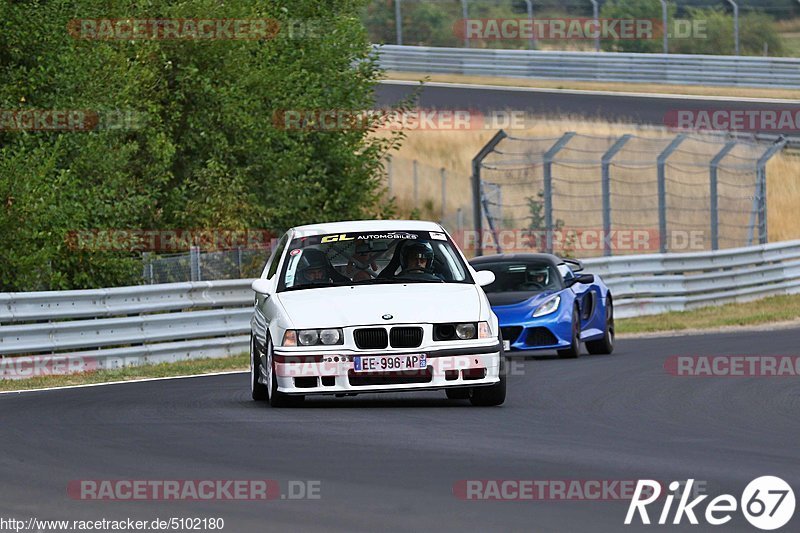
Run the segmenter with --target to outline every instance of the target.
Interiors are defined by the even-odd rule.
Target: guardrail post
[[[718,168],[720,163],[737,144],[736,140],[730,140],[726,144],[712,160],[710,164],[710,222],[712,250],[719,250],[719,235],[718,186]]]
[[[602,157],[602,193],[603,215],[603,226],[604,256],[611,256],[610,238],[611,226],[610,184],[610,165],[613,158],[623,147],[633,135],[625,134],[615,142],[607,152]]]
[[[771,158],[785,147],[787,143],[787,139],[782,136],[769,148],[768,148],[756,164],[757,190],[755,201],[757,206],[759,233],[759,244],[766,244],[768,240],[767,213],[767,195],[766,166]],[[753,237],[753,233],[751,228],[750,242],[752,245]]]
[[[546,247],[547,253],[552,253],[553,249],[553,228],[552,205],[552,164],[556,155],[576,134],[575,132],[567,132],[545,153],[543,158],[544,200]]]
[[[665,165],[668,158],[686,138],[686,134],[678,134],[658,157],[657,162],[658,181],[659,227],[660,253],[666,253],[667,249],[667,232],[666,209],[666,188]]]
[[[507,135],[503,130],[499,130],[472,160],[472,178],[473,200],[473,214],[474,218],[473,225],[477,234],[476,243],[476,256],[482,255],[483,251],[482,228],[481,181],[481,170],[482,162]]]

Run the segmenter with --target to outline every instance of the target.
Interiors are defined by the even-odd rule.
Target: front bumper
[[[568,348],[571,343],[572,327],[570,323],[566,323],[543,319],[513,324],[502,324],[500,328],[505,341],[510,341],[511,351],[535,351]]]
[[[278,389],[281,393],[303,395],[340,394],[432,390],[454,387],[481,386],[490,385],[499,382],[500,362],[500,343],[493,345],[434,350],[419,348],[414,350],[374,352],[343,349],[314,352],[275,349],[275,373]],[[427,364],[425,370],[414,370],[367,372],[355,372],[354,357],[361,356],[383,355],[401,358],[425,353]]]

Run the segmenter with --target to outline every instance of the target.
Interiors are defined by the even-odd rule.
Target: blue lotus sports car
[[[612,296],[609,289],[597,275],[581,273],[583,266],[579,261],[559,258],[550,254],[502,254],[477,257],[470,261],[475,270],[491,270],[495,275],[495,281],[483,288],[495,313],[498,317],[506,354],[512,355],[516,352],[555,350],[561,358],[574,358],[580,355],[582,342],[590,354],[611,354],[614,346],[614,325]]]

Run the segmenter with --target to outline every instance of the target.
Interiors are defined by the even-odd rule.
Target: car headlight
[[[298,339],[300,345],[308,346],[317,344],[319,339],[319,335],[317,330],[300,330],[298,333]]]
[[[339,329],[325,329],[320,331],[319,338],[322,344],[329,345],[333,345],[338,344],[342,336]]]
[[[476,327],[474,323],[464,323],[460,324],[456,324],[455,331],[458,338],[463,340],[475,338],[476,334]]]
[[[546,301],[537,308],[534,312],[532,316],[534,317],[538,317],[553,313],[558,309],[560,302],[560,296],[556,295]]]
[[[343,332],[341,328],[328,328],[324,329],[287,330],[284,336],[283,346],[302,346],[329,345],[343,345]]]

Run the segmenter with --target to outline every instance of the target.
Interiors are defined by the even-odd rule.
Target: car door
[[[559,264],[558,269],[565,283],[573,293],[579,309],[579,313],[582,331],[591,320],[597,308],[597,291],[593,289],[593,284],[584,284],[575,282],[576,275],[568,265],[564,264]]]

